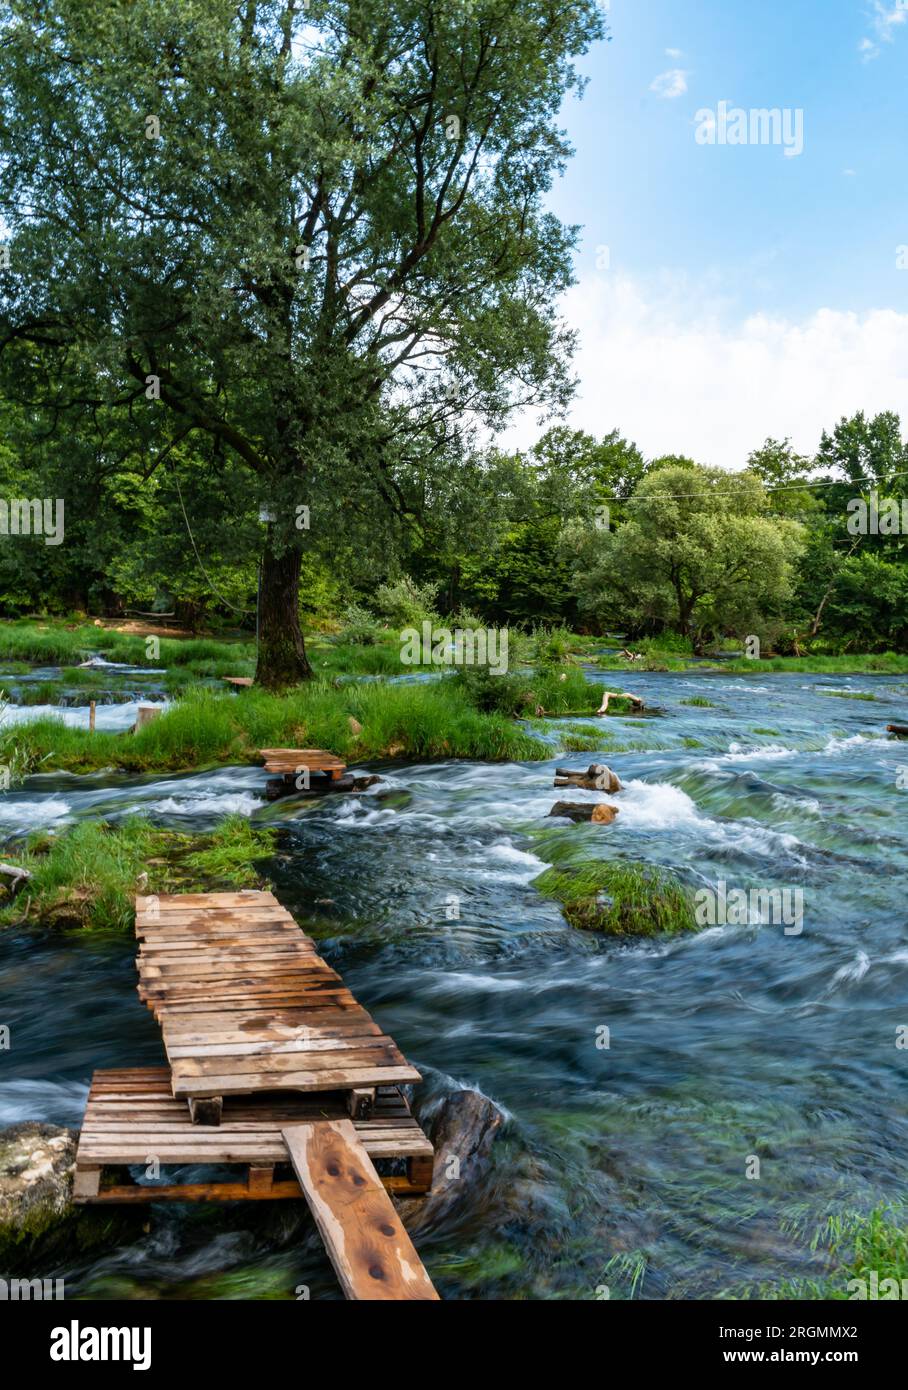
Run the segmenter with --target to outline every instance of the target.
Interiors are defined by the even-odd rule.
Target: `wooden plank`
[[[304,1196],[299,1184],[295,1179],[276,1181],[268,1193],[250,1190],[247,1183],[241,1181],[193,1184],[158,1184],[114,1185],[103,1188],[95,1197],[73,1199],[76,1204],[139,1204],[166,1201],[195,1202],[210,1202],[248,1200],[300,1200]],[[425,1193],[424,1186],[415,1185],[406,1177],[398,1175],[381,1175],[381,1181],[386,1190],[397,1196],[419,1196]]]
[[[166,895],[136,895],[136,912],[148,911],[156,905],[160,911],[184,911],[190,907],[215,908],[219,907],[235,909],[266,904],[275,907],[281,907],[277,899],[270,891],[252,890],[242,890],[233,892],[189,893]]]
[[[426,1301],[439,1298],[399,1217],[350,1120],[312,1122],[285,1128],[283,1134],[294,1170],[306,1198],[346,1297],[352,1300],[387,1301],[399,1300]]]
[[[390,1065],[339,1068],[335,1071],[310,1069],[291,1072],[274,1072],[265,1070],[255,1073],[198,1077],[174,1077],[173,1094],[179,1097],[215,1097],[221,1095],[247,1093],[254,1090],[267,1091],[299,1090],[305,1091],[344,1090],[371,1084],[414,1083],[421,1080],[421,1074],[411,1066]]]
[[[320,1050],[299,1050],[290,1054],[262,1053],[223,1057],[192,1056],[173,1060],[172,1073],[174,1078],[205,1077],[213,1075],[239,1076],[248,1073],[270,1074],[303,1069],[315,1071],[362,1066],[381,1066],[388,1062],[404,1065],[405,1059],[391,1040],[381,1035],[373,1038],[348,1040],[346,1047],[341,1041],[338,1046]]]

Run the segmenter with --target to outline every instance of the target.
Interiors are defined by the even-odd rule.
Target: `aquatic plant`
[[[643,936],[674,935],[697,930],[691,898],[679,881],[669,874],[650,865],[625,861],[588,860],[584,862],[571,862],[547,869],[532,882],[540,893],[559,902],[569,923],[578,928],[616,936]]]

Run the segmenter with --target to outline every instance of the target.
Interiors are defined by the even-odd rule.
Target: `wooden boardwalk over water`
[[[420,1081],[420,1076],[360,1005],[287,912],[268,891],[137,898],[136,931],[141,940],[138,961],[140,995],[159,1022],[172,1072],[174,1096],[189,1101],[195,1119],[217,1124],[224,1096],[267,1091],[344,1091],[353,1117],[368,1115],[376,1086]]]
[[[139,992],[159,1023],[170,1067],[119,1069],[94,1073],[77,1153],[74,1198],[78,1202],[268,1199],[305,1196],[347,1298],[372,1300],[438,1299],[385,1188],[400,1194],[426,1193],[432,1182],[433,1148],[412,1116],[398,1084],[421,1079],[270,892],[238,892],[136,898]],[[186,1165],[240,1167],[235,1181],[167,1182],[160,1169]],[[144,1165],[146,1182],[101,1181],[106,1171]],[[379,1176],[373,1161],[391,1161],[398,1171]]]

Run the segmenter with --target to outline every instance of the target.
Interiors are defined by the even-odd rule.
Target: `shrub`
[[[370,612],[360,605],[354,603],[347,606],[342,615],[343,625],[337,639],[343,644],[358,646],[375,646],[383,639],[383,631]]]
[[[372,602],[376,611],[396,629],[419,625],[426,619],[434,621],[437,617],[435,607],[439,587],[437,583],[418,584],[407,575],[391,583],[384,583],[378,587]]]

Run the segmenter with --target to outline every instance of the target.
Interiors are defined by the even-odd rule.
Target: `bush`
[[[463,666],[458,669],[454,680],[465,695],[470,704],[483,713],[496,712],[513,716],[533,714],[537,702],[531,687],[530,677],[526,675],[497,675],[487,666]]]
[[[574,639],[568,628],[538,626],[533,629],[532,636],[533,647],[537,666],[541,668],[561,665],[570,660]]]
[[[374,596],[373,608],[397,630],[405,627],[418,626],[425,620],[435,621],[437,617],[435,607],[439,587],[437,583],[418,584],[406,575],[393,583],[385,583],[379,586]]]
[[[375,646],[382,640],[383,632],[373,615],[360,605],[350,603],[342,614],[343,625],[338,637],[339,643],[357,646]]]

